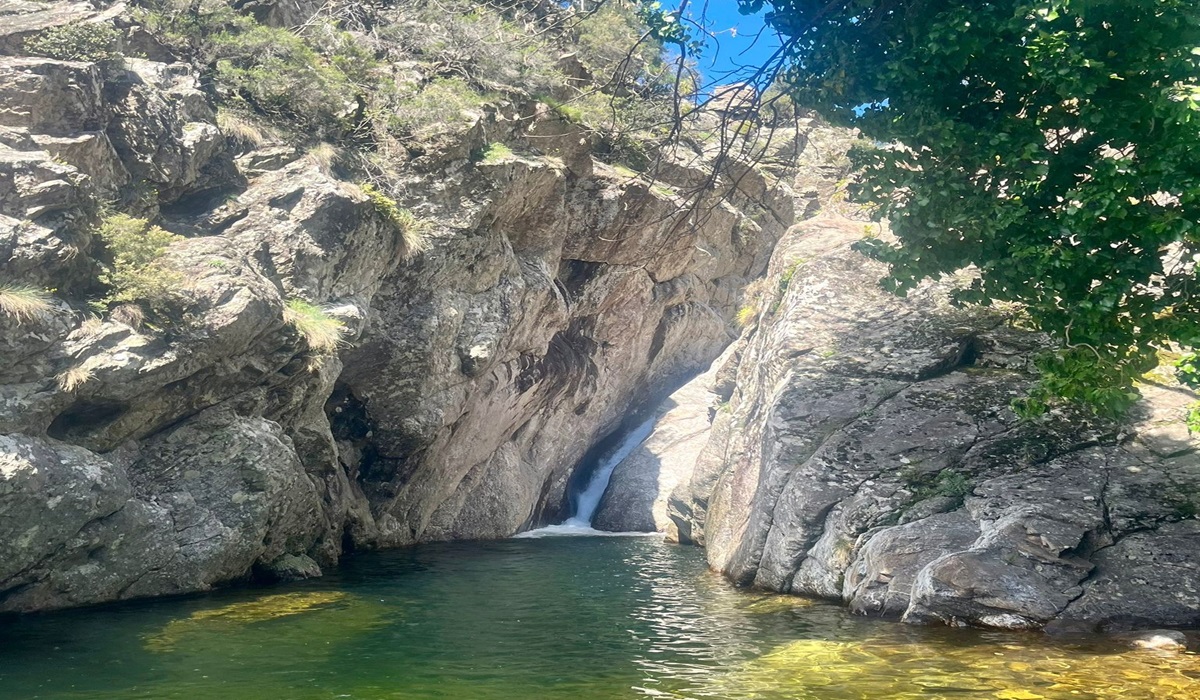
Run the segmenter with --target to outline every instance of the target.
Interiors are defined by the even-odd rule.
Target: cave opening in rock
[[[108,400],[81,400],[72,405],[57,416],[47,429],[47,434],[55,439],[67,441],[76,441],[81,440],[104,429],[116,421],[127,412],[129,406],[123,402]]]

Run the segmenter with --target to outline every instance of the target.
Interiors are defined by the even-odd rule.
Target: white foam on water
[[[516,534],[512,538],[529,538],[533,539],[551,537],[592,536],[615,537],[663,537],[663,533],[653,532],[614,532],[599,530],[590,527],[564,523],[562,524],[552,525]]]

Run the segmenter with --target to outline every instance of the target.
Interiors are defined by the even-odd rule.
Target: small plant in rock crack
[[[362,192],[368,196],[375,210],[400,231],[404,244],[404,251],[406,256],[412,256],[427,249],[430,244],[427,236],[428,226],[427,222],[418,218],[410,210],[399,207],[397,201],[386,194],[374,184],[368,182],[359,185]]]
[[[515,155],[511,148],[502,143],[495,142],[489,144],[480,151],[479,158],[479,163],[483,165],[493,165],[502,163],[513,159]]]
[[[322,354],[332,354],[342,345],[345,326],[343,322],[330,316],[326,310],[301,299],[291,299],[286,302],[284,313],[284,320],[294,327],[313,351]]]
[[[900,472],[900,477],[918,500],[922,500],[934,497],[943,497],[955,499],[960,501],[972,492],[973,485],[967,477],[953,469],[944,469],[935,473],[923,472],[911,467]]]
[[[794,261],[786,267],[779,277],[775,296],[771,304],[768,312],[773,315],[778,312],[783,302],[783,300],[797,271],[807,260],[801,258]]]

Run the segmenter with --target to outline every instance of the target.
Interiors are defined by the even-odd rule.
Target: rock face
[[[710,387],[714,378],[711,370],[679,389],[660,405],[653,434],[616,467],[592,521],[592,526],[600,530],[644,532],[663,531],[671,521],[668,516],[668,498],[675,488],[685,483],[691,477],[696,460],[707,442],[712,413],[718,409],[711,400]],[[720,359],[714,365],[722,365]]]
[[[612,509],[611,530],[653,526],[680,541],[704,545],[711,566],[742,585],[839,600],[862,614],[901,617],[907,621],[1017,628],[1096,626],[1111,628],[1200,625],[1200,522],[1194,518],[1200,491],[1200,457],[1180,421],[1185,405],[1195,398],[1182,390],[1148,384],[1130,424],[1112,427],[1062,413],[1022,424],[1007,407],[1031,380],[1026,363],[1042,342],[1037,335],[1013,329],[997,314],[955,309],[947,303],[952,281],[926,285],[902,299],[885,294],[875,284],[885,270],[849,248],[863,233],[863,224],[828,214],[798,225],[783,238],[772,261],[767,296],[756,320],[708,373],[675,394],[667,416],[712,417],[698,450],[695,426],[677,447],[678,422],[668,419],[616,473],[606,501],[656,479],[651,464],[692,463],[691,475],[682,479],[675,468],[657,479],[658,501],[669,491],[666,519],[635,499]]]
[[[0,611],[28,611],[201,590],[250,575],[279,580],[316,575],[348,549],[398,546],[426,540],[501,537],[566,514],[568,485],[583,455],[628,418],[632,407],[668,393],[711,362],[729,344],[742,286],[764,272],[774,243],[793,221],[791,190],[773,177],[741,165],[721,201],[711,193],[697,218],[677,192],[709,177],[703,162],[666,159],[658,183],[598,161],[592,133],[521,94],[477,110],[471,123],[399,170],[396,197],[423,221],[429,247],[423,253],[396,222],[396,207],[350,180],[320,148],[308,154],[269,135],[231,137],[218,126],[214,95],[194,68],[131,28],[123,35],[154,49],[150,56],[100,64],[20,55],[24,37],[81,20],[131,27],[123,6],[19,3],[0,11],[20,20],[0,34],[0,115],[0,283],[54,290],[49,304],[28,317],[0,312]],[[167,249],[161,264],[178,281],[151,319],[127,304],[96,316],[87,307],[106,292],[100,273],[113,257],[96,234],[102,204],[143,217],[182,237]],[[295,300],[310,302],[342,330],[340,352],[322,352],[291,315]],[[276,26],[314,9],[303,3],[253,2],[242,9]],[[507,143],[516,154],[482,162],[476,154],[489,143]]]
[[[474,185],[479,206],[467,222],[445,231],[415,266],[388,280],[374,302],[375,313],[362,344],[345,353],[334,423],[345,469],[356,477],[371,505],[377,529],[359,534],[362,543],[390,546],[431,539],[504,537],[530,524],[564,517],[567,484],[573,468],[592,445],[619,427],[635,405],[665,392],[702,368],[728,344],[738,289],[764,267],[770,246],[792,215],[787,205],[763,212],[763,234],[745,242],[734,234],[740,215],[722,210],[702,226],[683,226],[677,201],[596,162],[584,178],[542,159],[519,158],[483,169]]]

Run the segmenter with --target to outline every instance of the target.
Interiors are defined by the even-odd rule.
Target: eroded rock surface
[[[711,361],[730,341],[738,290],[765,266],[767,251],[791,217],[790,207],[762,211],[760,236],[743,241],[733,234],[743,216],[723,209],[700,227],[681,225],[678,201],[596,162],[585,179],[547,161],[523,158],[484,169],[474,217],[445,231],[416,265],[384,283],[363,343],[346,353],[335,423],[347,469],[356,475],[373,508],[380,531],[363,536],[387,546],[429,539],[505,536],[534,522],[562,517],[570,471],[592,445],[620,426],[632,407],[673,387]]]
[[[525,94],[496,99],[410,161],[397,155],[391,192],[421,221],[427,250],[400,226],[398,206],[337,165],[338,150],[319,144],[307,153],[269,128],[240,136],[218,126],[216,95],[201,70],[149,36],[123,5],[11,2],[0,7],[11,26],[0,32],[0,281],[49,291],[49,306],[28,317],[0,315],[0,611],[44,609],[200,590],[253,575],[282,580],[317,575],[349,548],[389,547],[436,539],[503,537],[565,514],[567,486],[582,456],[624,422],[634,406],[667,393],[713,360],[734,337],[732,322],[744,284],[763,273],[775,242],[793,221],[793,192],[774,175],[731,162],[724,195],[710,194],[695,218],[678,192],[709,179],[705,153],[665,154],[659,182],[598,160],[596,136]],[[178,235],[161,260],[173,285],[148,318],[137,304],[88,307],[108,291],[101,273],[113,258],[96,232],[105,207],[149,220]],[[97,63],[23,55],[25,38],[78,20],[112,25],[131,56]],[[338,352],[317,349],[288,313],[300,299],[341,327]],[[234,7],[276,27],[300,23],[320,8],[310,3],[249,2]],[[477,154],[489,143],[507,143],[513,154],[483,163]]]
[[[615,472],[610,499],[629,499],[628,516],[605,524],[612,529],[653,526],[680,541],[704,545],[710,565],[739,583],[791,593],[837,599],[863,614],[902,617],[908,621],[1035,629],[1050,623],[1123,628],[1200,625],[1200,529],[1194,515],[1200,494],[1200,457],[1181,423],[1184,406],[1195,398],[1184,390],[1148,385],[1128,425],[1105,425],[1058,412],[1035,422],[1020,423],[1007,406],[1031,381],[1027,362],[1042,344],[1039,336],[1010,328],[999,314],[952,308],[946,295],[956,280],[924,285],[902,300],[881,292],[875,282],[885,270],[849,248],[863,233],[863,223],[828,214],[796,226],[778,245],[768,278],[777,282],[754,323],[711,370],[674,396],[689,398],[666,413],[711,417],[698,457],[694,438],[677,448],[671,419]],[[690,461],[693,473],[674,488],[667,502],[668,522],[640,517],[646,508],[626,492],[678,480],[678,474],[655,482],[652,465]]]

